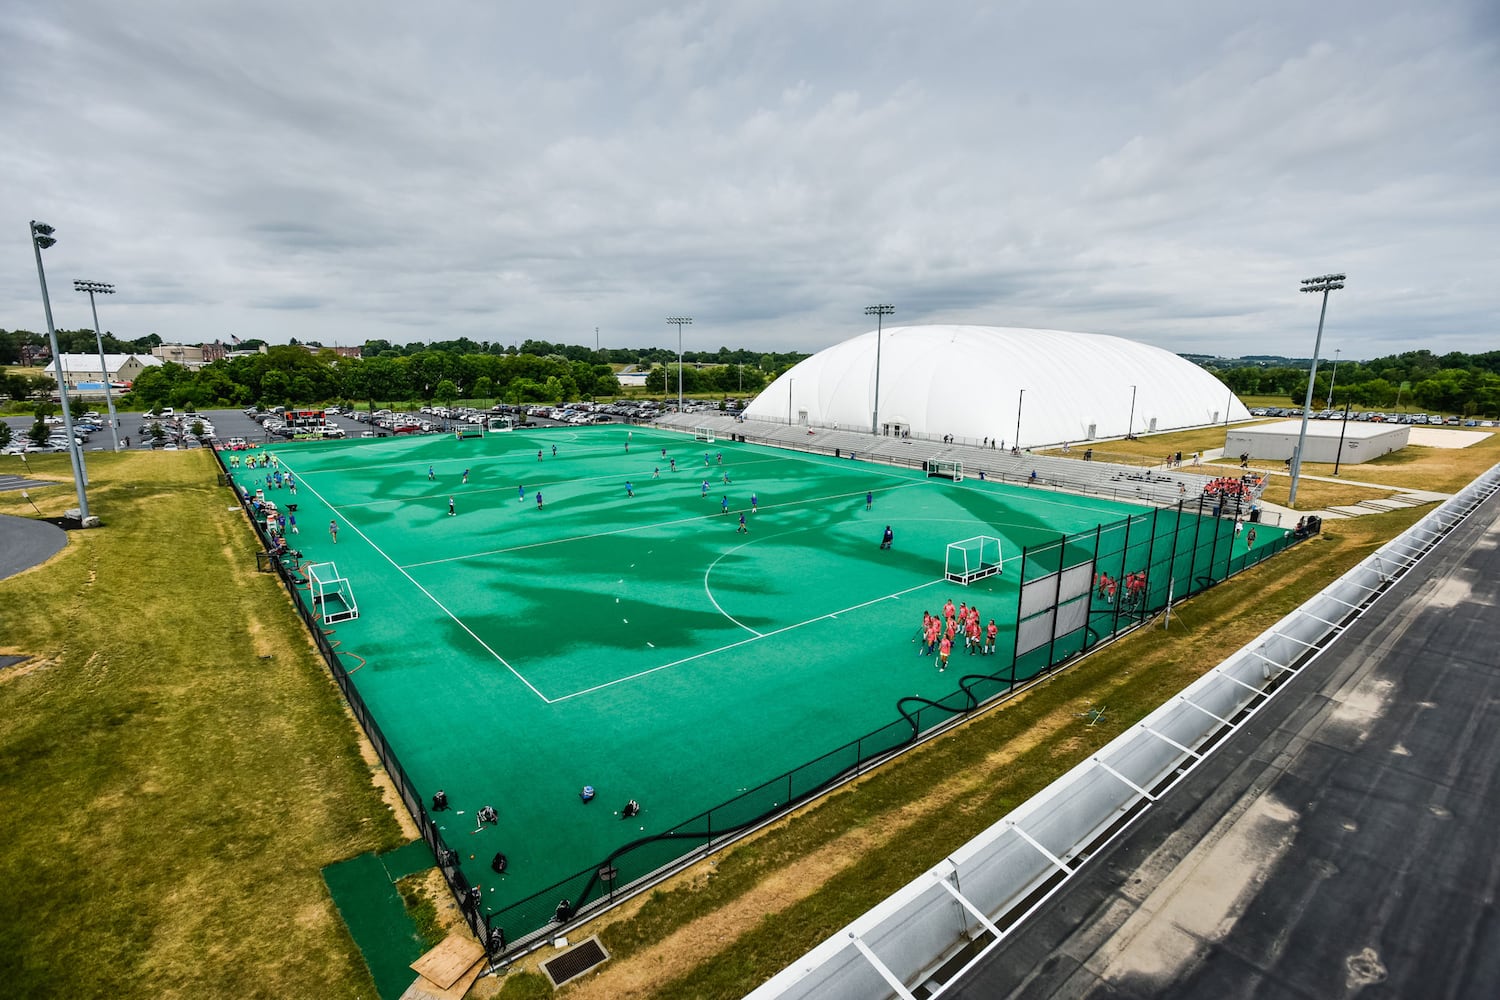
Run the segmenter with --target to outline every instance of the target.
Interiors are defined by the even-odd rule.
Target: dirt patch
[[[380,761],[378,756],[348,705],[344,703],[345,714],[357,737],[356,741],[361,758],[370,769],[372,783],[378,790],[383,800],[394,816],[404,837],[411,841],[421,836],[421,831],[407,809],[388,772]],[[442,883],[441,875],[434,869],[433,874]],[[443,895],[450,895],[444,887]]]

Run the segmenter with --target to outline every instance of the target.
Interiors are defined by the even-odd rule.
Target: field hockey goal
[[[950,461],[936,460],[927,462],[927,474],[929,478],[934,477],[947,478],[960,483],[963,479],[963,465],[961,461]]]
[[[483,425],[464,422],[456,425],[455,430],[455,437],[460,440],[468,438],[482,438],[485,432]]]
[[[991,536],[977,536],[948,544],[945,561],[945,576],[947,580],[966,585],[973,581],[1002,573],[1001,543],[999,538]]]
[[[715,434],[712,428],[700,426],[694,428],[695,441],[710,443],[715,443]]]
[[[315,609],[320,612],[324,623],[329,624],[358,618],[359,612],[350,582],[340,575],[334,562],[305,564],[303,570],[308,581]]]

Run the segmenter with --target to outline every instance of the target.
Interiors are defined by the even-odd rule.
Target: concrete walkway
[[[1185,456],[1182,465],[1121,465],[1103,461],[1083,461],[1084,444],[1075,446],[1069,455],[1039,452],[1013,456],[1000,449],[919,439],[881,436],[865,431],[751,420],[743,421],[711,412],[663,415],[656,423],[681,430],[707,426],[722,437],[745,433],[750,441],[798,450],[865,458],[916,467],[929,460],[961,460],[968,476],[984,471],[993,482],[1026,483],[1033,472],[1038,486],[1170,507],[1186,496],[1199,496],[1206,482],[1221,476],[1238,477],[1246,470],[1267,476],[1287,476],[1287,472],[1261,468],[1242,470],[1235,461],[1223,462],[1223,448],[1203,451],[1197,465]],[[1321,509],[1297,509],[1258,500],[1264,522],[1290,528],[1303,516],[1314,515],[1328,521],[1433,503],[1448,499],[1451,494],[1417,490],[1350,479],[1304,475],[1303,479],[1390,491],[1391,496]],[[1109,439],[1086,443],[1095,447],[1108,446]]]
[[[1261,510],[1278,515],[1272,522],[1289,525],[1304,516],[1313,515],[1325,520],[1336,520],[1441,502],[1450,498],[1453,494],[1415,489],[1353,479],[1303,474],[1300,478],[1306,481],[1313,481],[1389,491],[1391,497],[1366,499],[1351,505],[1337,505],[1320,509],[1297,509],[1260,500]],[[1222,449],[1204,452],[1204,468],[1226,475],[1238,475],[1241,471],[1236,464],[1215,464],[1222,456]],[[1288,477],[1287,472],[1257,469],[1258,473],[1271,477]]]

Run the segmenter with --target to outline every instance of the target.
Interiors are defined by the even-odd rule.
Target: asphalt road
[[[1500,594],[1500,500],[1498,495],[1481,507],[1262,712],[1011,937],[942,995],[946,998],[1197,998],[1500,997],[1499,853],[1495,848],[1500,815],[1500,646],[1493,639]]]

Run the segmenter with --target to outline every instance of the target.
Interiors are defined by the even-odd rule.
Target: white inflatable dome
[[[1247,408],[1211,373],[1168,351],[1118,337],[1036,329],[935,325],[885,328],[880,335],[878,419],[881,433],[944,436],[977,443],[988,437],[1025,448],[1222,423],[1250,417]],[[798,364],[763,390],[746,411],[749,418],[871,431],[876,409],[877,332],[871,331],[824,350]]]

